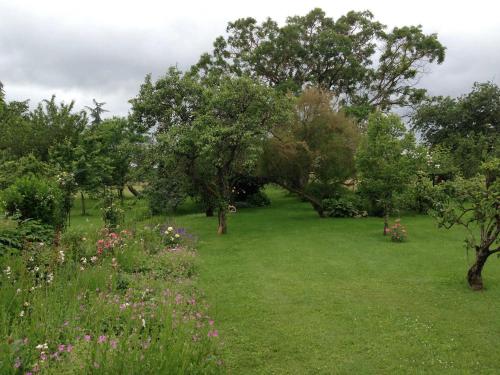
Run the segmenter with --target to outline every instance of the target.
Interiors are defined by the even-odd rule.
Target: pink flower
[[[58,347],[59,352],[64,352],[66,347],[64,344],[60,344]]]
[[[98,343],[102,343],[106,342],[107,338],[106,336],[102,335],[100,337],[99,335],[98,342]]]
[[[91,341],[91,336],[89,335],[84,335],[84,340],[88,342]]]
[[[110,344],[113,349],[116,349],[117,345],[117,340],[112,340],[111,339]]]
[[[73,346],[70,344],[68,344],[66,348],[66,350],[69,354],[73,349]]]
[[[209,320],[209,325],[213,326],[214,324],[214,320]]]
[[[218,332],[217,330],[213,330],[213,331],[208,332],[208,337],[218,337],[219,335],[218,336]]]
[[[16,369],[20,367],[21,366],[21,362],[19,357],[17,357],[14,364],[14,368],[16,368]]]

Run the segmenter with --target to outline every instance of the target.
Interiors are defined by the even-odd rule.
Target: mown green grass
[[[486,291],[479,293],[470,291],[464,278],[472,253],[468,258],[463,245],[464,233],[460,230],[439,230],[432,218],[421,216],[405,216],[402,221],[409,231],[409,242],[393,243],[381,235],[382,221],[376,218],[358,219],[319,219],[308,204],[300,202],[278,190],[271,190],[272,205],[267,208],[242,210],[229,218],[229,235],[216,236],[216,219],[199,214],[178,215],[174,220],[199,236],[198,248],[202,262],[200,270],[201,284],[208,296],[225,345],[225,358],[229,372],[235,374],[261,374],[402,373],[479,373],[492,374],[500,372],[500,262],[495,258],[490,259],[484,272]]]

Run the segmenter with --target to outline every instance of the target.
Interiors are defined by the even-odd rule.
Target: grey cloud
[[[220,14],[217,23],[209,17],[203,22],[182,18],[174,19],[163,25],[134,24],[129,21],[120,27],[93,24],[73,25],[68,22],[23,11],[20,6],[0,4],[0,80],[4,82],[8,98],[15,99],[31,98],[34,103],[55,93],[65,101],[76,99],[78,109],[91,103],[92,98],[107,102],[111,114],[126,114],[129,108],[128,100],[136,95],[145,75],[150,72],[157,76],[166,70],[168,66],[177,64],[182,70],[195,63],[201,52],[210,50],[213,39],[224,31],[225,21],[219,24]],[[442,66],[430,66],[430,72],[421,79],[420,86],[428,89],[431,94],[456,96],[469,91],[474,81],[493,80],[498,83],[500,78],[500,33],[490,30],[474,37],[467,37],[467,33],[442,32],[439,37],[447,47],[447,57]],[[384,21],[384,14],[376,14],[377,19]],[[235,18],[228,14],[227,22]],[[334,15],[339,12],[327,12]],[[270,14],[277,19],[281,17]]]

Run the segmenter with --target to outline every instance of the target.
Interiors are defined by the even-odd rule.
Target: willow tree
[[[355,163],[354,159],[359,137],[357,125],[342,113],[334,111],[331,106],[332,96],[330,92],[321,89],[309,88],[296,101],[293,120],[288,123],[282,124],[272,129],[271,136],[266,143],[261,165],[261,173],[270,180],[309,202],[321,218],[326,216],[324,200],[330,198],[338,192],[341,186],[354,176],[355,170]]]

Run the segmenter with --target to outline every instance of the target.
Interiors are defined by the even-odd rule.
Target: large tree
[[[415,112],[412,119],[414,129],[420,132],[424,141],[433,149],[439,146],[448,148],[453,155],[457,166],[465,177],[474,176],[479,170],[481,163],[494,155],[498,155],[500,148],[500,88],[495,84],[488,82],[486,83],[475,83],[471,92],[458,98],[444,97],[435,97],[429,98],[420,105]]]
[[[378,112],[369,115],[366,135],[362,140],[356,156],[356,162],[359,180],[359,191],[371,201],[372,205],[380,210],[384,218],[384,236],[387,232],[389,216],[395,207],[397,194],[403,192],[411,181],[410,177],[419,169],[418,165],[423,162],[423,150],[416,147],[414,135],[408,132],[398,116],[392,114],[388,115]]]
[[[218,84],[202,87],[199,100],[200,106],[186,114],[187,122],[182,122],[177,126],[171,126],[157,138],[164,151],[175,158],[176,164],[184,167],[186,175],[206,192],[215,204],[218,212],[218,234],[224,234],[227,230],[226,216],[231,197],[232,187],[231,181],[240,174],[248,174],[253,170],[264,141],[268,135],[269,129],[278,123],[287,121],[289,110],[289,101],[271,89],[259,84],[248,78],[234,78],[222,76]]]
[[[346,117],[345,114],[334,111],[331,106],[332,95],[325,90],[315,89],[307,89],[297,100],[292,121],[280,124],[271,130],[272,136],[268,138],[260,165],[261,172],[269,180],[278,184],[311,204],[321,218],[326,215],[324,200],[332,197],[339,192],[341,186],[354,177],[355,171],[354,158],[359,138],[359,132],[355,123]]]
[[[429,63],[443,63],[445,49],[438,40],[436,34],[424,34],[420,26],[403,26],[387,30],[386,26],[375,20],[369,11],[357,12],[352,11],[336,19],[329,17],[320,9],[314,9],[306,15],[289,17],[283,27],[270,18],[260,24],[253,18],[242,18],[228,24],[226,37],[221,36],[216,39],[212,54],[203,54],[193,72],[224,72],[238,75],[247,74],[281,90],[299,92],[307,85],[313,85],[331,91],[340,104],[348,105],[357,116],[363,117],[374,108],[386,110],[394,106],[406,106],[423,98],[425,91],[414,86]]]

